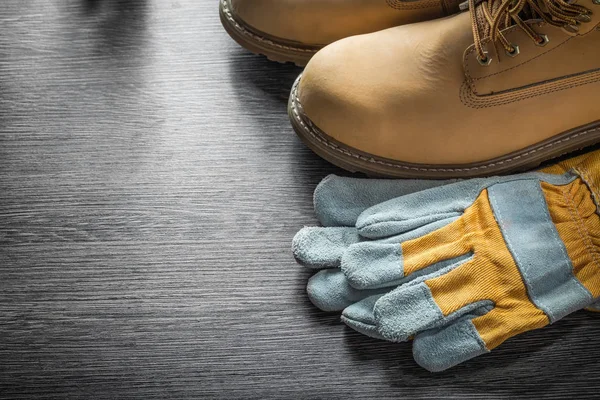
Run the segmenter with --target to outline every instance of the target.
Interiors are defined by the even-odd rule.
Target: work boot
[[[284,62],[290,61],[302,66],[320,49],[330,43],[349,36],[373,32],[399,25],[437,18],[458,12],[460,0],[220,0],[220,14],[223,25],[232,38],[242,46],[255,53],[262,54],[275,61]]]
[[[568,4],[562,0],[471,0],[468,4],[470,11],[446,18],[393,28],[375,33],[344,39],[325,48],[314,57],[294,86],[290,97],[289,112],[294,128],[303,140],[320,156],[345,169],[386,177],[457,178],[500,174],[532,168],[544,161],[600,141],[600,0],[578,0]]]

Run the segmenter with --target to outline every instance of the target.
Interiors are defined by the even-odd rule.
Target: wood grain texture
[[[285,110],[289,88],[300,70],[287,65],[272,64],[237,47],[220,27],[216,0],[26,0],[2,0],[0,12],[0,398],[294,398],[408,398],[412,399],[597,398],[600,388],[600,318],[588,313],[577,313],[554,326],[513,339],[491,354],[435,376],[415,366],[409,344],[391,344],[368,339],[342,326],[337,315],[319,312],[307,300],[304,289],[309,273],[297,266],[290,253],[290,242],[297,229],[316,222],[312,212],[311,193],[321,177],[338,170],[311,154],[292,133]]]

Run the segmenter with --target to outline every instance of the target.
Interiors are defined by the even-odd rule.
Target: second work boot
[[[275,61],[284,62],[290,61],[302,66],[321,48],[335,41],[349,36],[373,32],[394,26],[437,18],[458,12],[460,0],[220,0],[220,14],[223,25],[232,38],[244,47],[255,53],[262,54]]]
[[[393,28],[375,33],[343,39],[325,48],[313,58],[294,87],[290,98],[289,113],[296,132],[319,155],[345,169],[390,177],[455,178],[501,174],[531,168],[547,160],[600,141],[600,0],[579,0],[568,2],[561,0],[470,0],[470,11],[446,18]]]

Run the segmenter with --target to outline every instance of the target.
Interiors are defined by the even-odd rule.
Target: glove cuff
[[[583,177],[567,185],[561,186],[542,184],[544,189],[549,211],[573,267],[573,273],[578,280],[591,294],[590,304],[596,299],[600,299],[600,216],[597,211],[596,194],[591,190],[587,180]]]

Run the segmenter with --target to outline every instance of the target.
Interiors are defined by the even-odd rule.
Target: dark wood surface
[[[215,0],[92,1],[74,0],[1,0],[0,15],[0,397],[7,398],[340,398],[597,398],[600,387],[600,318],[582,311],[549,328],[513,339],[493,353],[441,374],[430,374],[414,364],[409,344],[391,344],[366,338],[342,326],[337,315],[318,312],[307,299],[303,289],[310,274],[295,264],[290,252],[290,241],[299,227],[316,223],[310,201],[315,184],[328,173],[341,172],[310,153],[292,133],[285,110],[288,92],[299,68],[271,63],[242,51],[221,29]]]

